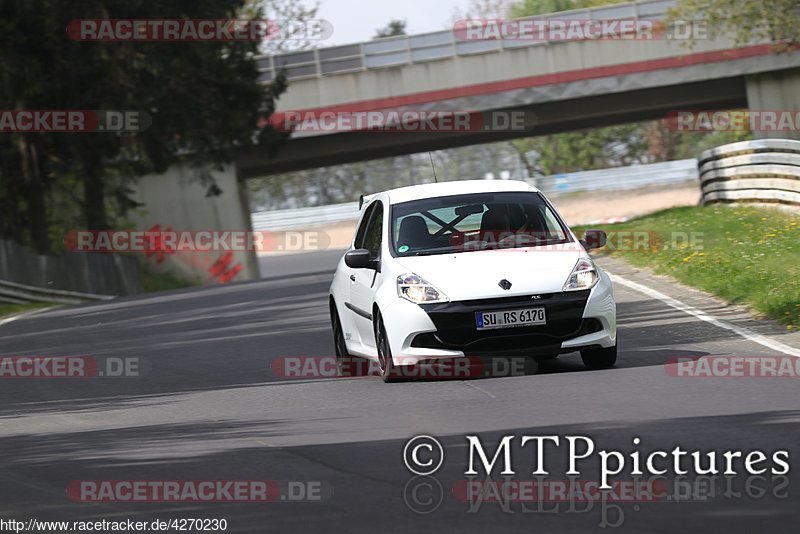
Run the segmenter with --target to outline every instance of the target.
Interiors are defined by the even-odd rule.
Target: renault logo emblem
[[[498,284],[501,288],[505,290],[509,290],[512,286],[511,282],[510,282],[506,279],[502,279]]]

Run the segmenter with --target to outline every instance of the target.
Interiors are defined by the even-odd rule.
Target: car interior
[[[455,207],[424,209],[399,217],[395,240],[396,252],[402,255],[410,255],[428,251],[443,251],[478,250],[508,247],[531,246],[563,241],[567,235],[560,227],[552,214],[547,214],[548,207],[543,204],[495,203],[467,204]]]

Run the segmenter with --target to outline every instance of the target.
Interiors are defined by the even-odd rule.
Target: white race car
[[[376,361],[385,382],[402,375],[400,367],[463,357],[524,356],[537,359],[554,357],[561,353],[579,351],[588,369],[612,367],[617,359],[616,308],[610,277],[596,266],[586,251],[605,245],[606,233],[590,229],[580,242],[541,192],[522,181],[471,180],[428,184],[388,190],[362,199],[362,212],[351,247],[339,262],[330,290],[330,312],[337,358],[341,366],[353,356]]]

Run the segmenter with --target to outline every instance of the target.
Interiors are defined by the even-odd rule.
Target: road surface
[[[275,372],[282,357],[333,355],[326,300],[332,265],[310,254],[288,260],[268,278],[254,282],[185,290],[52,310],[0,325],[0,354],[139,359],[142,376],[122,378],[0,378],[0,518],[59,520],[225,518],[230,532],[456,532],[581,532],[608,529],[626,532],[794,532],[800,515],[797,475],[674,480],[671,475],[658,502],[576,503],[554,502],[525,507],[485,503],[477,509],[459,499],[467,463],[467,434],[474,434],[493,447],[505,435],[581,435],[591,437],[599,448],[630,451],[637,436],[642,450],[681,448],[689,450],[789,450],[793,460],[800,457],[800,399],[796,380],[784,378],[677,378],[665,372],[664,362],[676,356],[780,355],[776,350],[622,284],[617,284],[620,351],[616,369],[586,372],[575,353],[543,364],[535,375],[467,380],[437,380],[384,384],[377,377],[289,379]],[[307,491],[319,491],[319,499],[296,502],[82,502],[66,490],[74,481],[257,480],[304,483]],[[789,339],[772,326],[661,281],[654,287],[736,328],[743,327],[778,341]],[[406,441],[423,433],[438,438],[446,454],[436,478],[415,479],[402,461]],[[556,478],[564,480],[565,458],[554,452],[547,465]],[[580,479],[597,480],[599,472],[589,463]],[[518,476],[530,480],[530,459],[525,457]],[[719,488],[711,498],[701,488]],[[623,277],[637,281],[634,271]]]

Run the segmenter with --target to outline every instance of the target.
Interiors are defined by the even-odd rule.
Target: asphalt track
[[[333,254],[282,258],[265,280],[56,309],[0,325],[0,355],[67,355],[139,358],[143,372],[139,378],[0,379],[0,518],[48,520],[226,518],[230,532],[484,532],[577,532],[618,530],[624,532],[797,532],[800,484],[794,469],[786,476],[666,479],[665,495],[656,502],[577,503],[551,502],[532,505],[484,503],[478,508],[459,499],[467,463],[466,434],[476,434],[493,447],[504,435],[584,435],[593,438],[598,448],[632,450],[635,436],[645,449],[730,450],[789,450],[793,461],[800,459],[800,398],[795,378],[677,378],[666,373],[664,363],[675,356],[778,355],[776,351],[617,283],[620,353],[616,369],[588,372],[574,353],[543,364],[535,375],[467,380],[432,380],[385,384],[375,377],[286,379],[274,373],[276,359],[287,356],[332,356],[332,342],[326,304]],[[75,480],[260,480],[320,482],[322,499],[303,502],[234,503],[76,502],[65,490]],[[446,451],[442,468],[431,478],[415,478],[404,465],[403,450],[408,439],[421,433],[438,437]],[[786,341],[778,329],[659,280],[654,287],[729,322]],[[564,480],[565,458],[554,452],[547,465],[556,480]],[[519,457],[519,477],[529,479],[531,459]],[[580,479],[597,480],[597,469],[588,463]],[[625,277],[648,282],[633,271]]]

